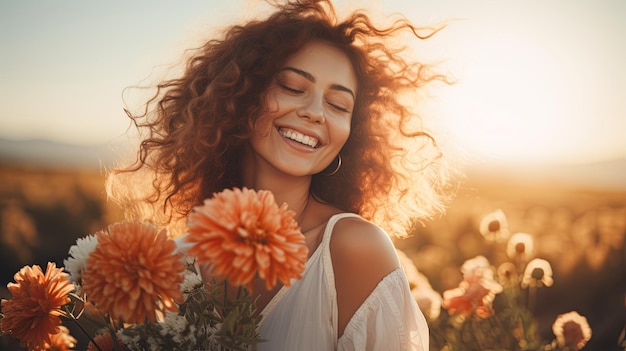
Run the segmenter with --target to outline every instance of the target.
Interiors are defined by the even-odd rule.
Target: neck
[[[295,212],[295,218],[301,226],[305,223],[307,209],[310,202],[310,188],[312,176],[295,176],[287,174],[275,168],[262,160],[251,160],[249,159],[244,161],[243,174],[243,185],[251,189],[260,190],[268,190],[272,192],[278,205],[286,203],[289,209]]]

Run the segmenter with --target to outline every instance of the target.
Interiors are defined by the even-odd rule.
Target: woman
[[[146,202],[166,214],[166,221],[174,223],[215,192],[234,187],[272,190],[278,204],[285,203],[295,212],[310,251],[304,278],[287,288],[279,286],[269,291],[259,284],[254,290],[262,313],[260,350],[428,350],[428,328],[412,297],[389,234],[402,236],[413,220],[427,217],[442,208],[442,186],[446,182],[444,162],[432,152],[437,150],[433,139],[420,129],[411,129],[418,117],[400,101],[405,93],[414,93],[430,80],[446,80],[420,64],[404,60],[397,49],[384,44],[388,37],[404,32],[423,39],[437,31],[431,29],[426,36],[403,18],[384,28],[375,27],[364,13],[355,12],[344,21],[337,21],[331,2],[311,0],[277,5],[277,11],[266,19],[228,28],[223,38],[209,41],[193,54],[182,77],[163,82],[143,115],[131,116],[137,126],[150,132],[141,143],[138,162],[117,175],[143,170],[152,171],[153,187]]]

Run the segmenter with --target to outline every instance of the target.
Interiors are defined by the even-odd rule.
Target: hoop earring
[[[336,168],[331,172],[329,173],[321,173],[322,175],[327,176],[331,176],[337,173],[341,167],[342,165],[342,159],[340,154],[338,154],[337,156],[337,160],[338,159]]]

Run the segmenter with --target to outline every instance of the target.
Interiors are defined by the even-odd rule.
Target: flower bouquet
[[[48,262],[45,272],[37,265],[24,267],[15,274],[15,282],[7,284],[13,298],[2,301],[1,331],[19,340],[21,345],[31,350],[67,350],[73,348],[77,342],[63,322],[75,323],[89,338],[88,350],[248,350],[260,343],[258,329],[261,318],[251,294],[255,278],[264,279],[268,290],[279,282],[288,286],[293,279],[301,278],[308,252],[303,236],[291,210],[284,204],[278,207],[271,192],[236,188],[218,193],[195,208],[187,217],[188,234],[175,240],[168,237],[167,231],[147,222],[124,222],[112,224],[106,229],[79,239],[70,249],[64,268]],[[86,319],[99,325],[95,335],[82,327],[81,322]]]

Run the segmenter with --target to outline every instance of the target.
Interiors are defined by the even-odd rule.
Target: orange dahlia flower
[[[3,317],[0,323],[1,330],[15,338],[20,340],[21,345],[27,347],[31,350],[43,350],[52,343],[51,336],[60,332],[61,321],[59,316],[63,314],[62,306],[70,302],[68,294],[75,289],[68,279],[68,274],[64,272],[62,267],[57,268],[55,263],[48,262],[45,275],[39,265],[23,267],[14,277],[16,283],[9,283],[7,286],[12,295],[11,299],[1,301]]]
[[[266,280],[266,288],[271,289],[279,280],[288,287],[291,278],[300,279],[305,266],[308,250],[299,227],[294,218],[295,213],[287,208],[286,203],[279,207],[270,191],[262,190],[257,192],[246,188],[240,189],[236,188],[215,194],[213,198],[205,200],[203,205],[195,207],[193,212],[188,217],[188,232],[187,241],[195,244],[189,251],[190,255],[196,256],[201,263],[213,264],[212,275],[226,279],[233,285],[238,286],[247,285],[251,291],[255,274]]]
[[[181,254],[175,253],[176,247],[175,243],[167,237],[166,230],[159,231],[151,223],[130,222],[111,224],[106,231],[97,232],[98,245],[89,256],[86,269],[83,275],[83,289],[88,298],[102,311],[116,320],[120,318],[127,323],[142,323],[147,319],[153,322],[156,321],[156,311],[176,310],[175,302],[182,302],[182,295],[179,286],[183,280],[184,265]]]
[[[46,351],[69,351],[73,349],[76,345],[77,340],[72,336],[70,334],[69,329],[64,326],[60,326],[59,333],[52,335],[50,345],[46,346]]]

